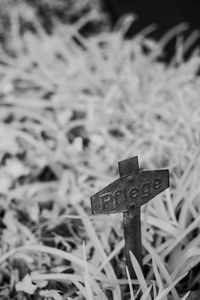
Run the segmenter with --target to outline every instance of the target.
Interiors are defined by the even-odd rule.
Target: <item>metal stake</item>
[[[128,268],[130,275],[131,279],[136,279],[136,276],[131,262],[130,255],[129,251],[131,251],[135,256],[142,270],[143,267],[142,262],[142,253],[141,230],[140,207],[136,208],[135,209],[132,205],[128,210],[128,211],[123,212],[124,237],[125,241],[125,250],[126,264]],[[138,163],[138,159],[137,157],[133,157],[119,162],[118,164],[120,177],[131,174],[140,172],[139,171]]]

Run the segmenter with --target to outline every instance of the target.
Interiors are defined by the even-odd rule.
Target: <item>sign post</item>
[[[141,232],[140,207],[169,187],[169,170],[139,171],[138,157],[136,156],[119,162],[118,165],[120,178],[116,180],[92,196],[91,197],[91,206],[93,214],[104,214],[119,213],[123,212],[123,220],[125,244],[125,248],[126,264],[129,270],[130,275],[132,279],[136,278],[132,265],[130,257],[130,251],[134,254],[142,270],[142,255]]]
[[[128,268],[130,275],[131,279],[135,279],[135,273],[130,259],[130,255],[129,251],[133,251],[132,252],[135,256],[142,270],[142,253],[141,230],[140,207],[140,206],[134,209],[134,206],[130,206],[129,210],[123,212],[124,240],[125,238],[125,250],[126,264]],[[124,176],[134,173],[137,174],[139,173],[138,157],[134,157],[132,158],[121,161],[118,163],[119,173],[120,177]],[[127,180],[132,180],[134,179],[130,175],[130,179],[128,176]]]

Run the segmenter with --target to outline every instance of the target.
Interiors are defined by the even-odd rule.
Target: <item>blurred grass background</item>
[[[178,48],[170,65],[163,64],[159,59],[165,39],[160,44],[145,38],[146,29],[130,40],[123,38],[134,19],[131,15],[122,19],[114,30],[110,29],[109,19],[98,1],[34,1],[0,1],[1,42],[0,55],[0,155],[1,162],[0,175],[1,238],[0,243],[0,299],[134,299],[139,292],[143,299],[189,299],[187,292],[191,291],[190,299],[194,298],[199,289],[200,238],[199,233],[200,217],[199,213],[200,141],[200,107],[199,103],[200,83],[198,74],[200,59],[197,51],[187,61],[183,61],[184,45],[178,39]],[[150,202],[142,211],[143,255],[145,270],[143,278],[133,257],[133,266],[137,271],[138,281],[133,284],[127,278],[124,265],[122,215],[92,217],[90,206],[90,196],[118,177],[117,161],[138,154],[142,169],[169,168],[171,185],[170,189]],[[190,47],[191,39],[186,46]]]

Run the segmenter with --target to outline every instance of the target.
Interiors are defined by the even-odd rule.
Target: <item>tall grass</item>
[[[78,34],[81,22],[71,25],[56,24],[52,34],[47,34],[32,11],[22,6],[17,10],[11,10],[9,16],[11,25],[6,46],[0,49],[0,135],[1,139],[0,148],[1,161],[0,176],[0,199],[2,224],[0,248],[0,296],[21,299],[109,299],[122,299],[125,292],[128,299],[134,300],[139,293],[142,299],[188,299],[189,290],[199,290],[199,274],[200,248],[199,229],[200,191],[199,186],[200,170],[199,166],[200,156],[199,148],[200,136],[200,110],[199,101],[200,83],[198,75],[200,58],[196,53],[186,62],[166,66],[156,59],[158,45],[146,40],[142,34],[132,40],[124,40],[123,36],[127,23],[112,32],[105,32],[86,38]],[[124,266],[122,216],[116,215],[92,217],[89,197],[117,177],[117,161],[135,155],[139,156],[143,169],[169,168],[171,189],[157,197],[142,209],[143,259],[145,271],[143,276],[133,255],[130,255],[138,279],[133,282]],[[23,28],[19,20],[28,20],[34,30]],[[143,53],[144,44],[149,47],[149,56]]]

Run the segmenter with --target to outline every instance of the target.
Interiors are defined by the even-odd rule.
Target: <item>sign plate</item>
[[[130,207],[137,208],[141,206],[156,196],[169,187],[169,170],[156,170],[154,171],[143,171],[136,173],[132,173],[128,175],[121,177],[113,182],[91,197],[91,206],[93,214],[103,214],[120,213],[126,211],[128,211]]]

